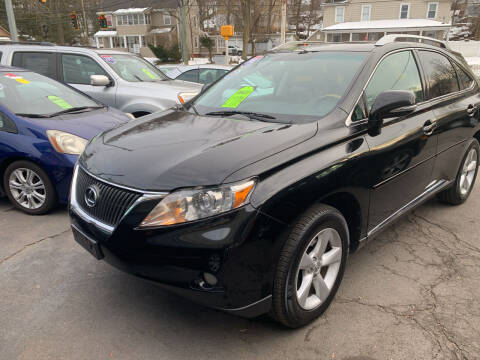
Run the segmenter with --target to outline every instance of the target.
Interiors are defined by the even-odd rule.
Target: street
[[[65,206],[46,216],[29,216],[13,209],[6,199],[0,199],[0,359],[9,359],[313,359],[376,360],[385,359],[473,359],[480,357],[480,244],[478,215],[480,207],[480,187],[478,183],[467,203],[457,207],[446,206],[433,199],[402,219],[372,242],[350,257],[344,280],[336,297],[324,316],[306,327],[296,330],[288,330],[266,318],[247,320],[202,307],[168,293],[154,285],[125,274],[94,258],[73,241]]]

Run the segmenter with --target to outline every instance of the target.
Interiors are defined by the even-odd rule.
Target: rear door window
[[[209,84],[215,81],[225,74],[227,72],[226,70],[218,69],[201,69],[200,72],[199,78],[199,82],[203,84]]]
[[[12,65],[15,66],[31,70],[54,79],[57,79],[56,66],[56,53],[48,52],[14,52],[13,58]]]
[[[415,95],[417,103],[423,101],[424,97],[421,79],[419,73],[415,59],[411,51],[402,51],[389,55],[383,59],[376,69],[365,91],[368,111],[370,110],[377,96],[384,91],[389,90],[405,90],[412,91]]]
[[[178,80],[182,80],[187,81],[199,83],[199,70],[197,69],[193,69],[195,70],[190,70],[185,72],[176,78]]]
[[[83,84],[90,85],[90,75],[103,75],[107,76],[106,72],[103,69],[96,61],[87,56],[71,54],[62,54],[62,69],[64,82],[71,84]]]
[[[448,58],[436,52],[423,50],[418,52],[422,63],[429,86],[429,99],[435,98],[441,96],[459,91],[459,87],[455,70]]]
[[[473,85],[474,81],[461,67],[456,64],[454,64],[454,66],[456,70],[460,88],[462,90],[470,88]]]

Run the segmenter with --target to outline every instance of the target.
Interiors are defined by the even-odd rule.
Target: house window
[[[337,23],[344,22],[344,13],[345,7],[341,6],[337,6],[336,8],[335,6],[335,22]]]
[[[430,2],[429,4],[428,2],[427,13],[427,18],[430,19],[435,19],[437,16],[438,3],[436,2]]]
[[[194,47],[197,48],[199,47],[199,39],[198,37],[194,37]]]
[[[164,25],[171,25],[171,16],[167,14],[164,14],[163,17],[164,21]]]
[[[361,17],[361,21],[370,21],[371,11],[371,5],[362,5]]]
[[[408,19],[410,14],[410,4],[401,4],[400,7],[400,13],[399,18],[402,19]]]
[[[143,14],[135,14],[117,15],[117,26],[120,25],[138,25],[149,24],[151,21],[150,14],[145,14],[141,13]]]

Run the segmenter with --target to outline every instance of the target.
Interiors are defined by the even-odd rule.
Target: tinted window
[[[77,84],[90,84],[90,75],[107,75],[97,62],[90,58],[86,56],[76,55],[72,55],[62,54],[62,67],[64,82],[68,83]]]
[[[19,67],[25,68],[39,73],[46,76],[56,79],[57,78],[56,71],[56,53],[36,52],[15,52],[13,58],[12,65]]]
[[[459,88],[455,71],[449,60],[444,56],[438,53],[430,51],[419,51],[420,57],[430,88],[429,97],[430,99],[458,91]]]
[[[4,106],[14,113],[19,114],[48,115],[75,107],[98,107],[99,104],[77,91],[61,83],[39,74],[28,71],[10,71],[0,73],[0,105]]]
[[[14,133],[18,132],[17,131],[17,129],[13,121],[4,114],[2,113],[0,113],[0,131]]]
[[[181,80],[193,82],[198,82],[199,72],[199,70],[190,70],[181,74],[181,75],[176,78],[177,80]]]
[[[199,82],[203,84],[207,84],[211,83],[215,81],[225,74],[225,73],[229,71],[226,70],[218,69],[201,69],[200,72],[199,78]]]
[[[227,74],[201,94],[194,103],[199,113],[204,114],[209,112],[231,110],[256,112],[276,117],[271,121],[300,123],[318,120],[331,111],[342,97],[366,57],[366,53],[358,52],[350,52],[320,51],[318,52],[293,52],[273,53],[254,57],[243,63]]]
[[[461,90],[469,88],[473,85],[473,79],[462,69],[456,64],[454,64],[457,74],[460,87]]]
[[[378,66],[365,91],[368,109],[369,111],[377,96],[382,92],[388,90],[406,90],[414,92],[417,103],[424,100],[422,85],[421,80],[415,60],[411,51],[402,51],[387,56]]]

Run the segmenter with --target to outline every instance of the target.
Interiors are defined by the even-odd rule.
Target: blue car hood
[[[126,114],[113,108],[105,107],[105,108],[79,113],[64,114],[50,118],[24,118],[27,120],[47,130],[57,130],[67,132],[89,140],[102,131],[112,128],[129,121],[130,119]]]

